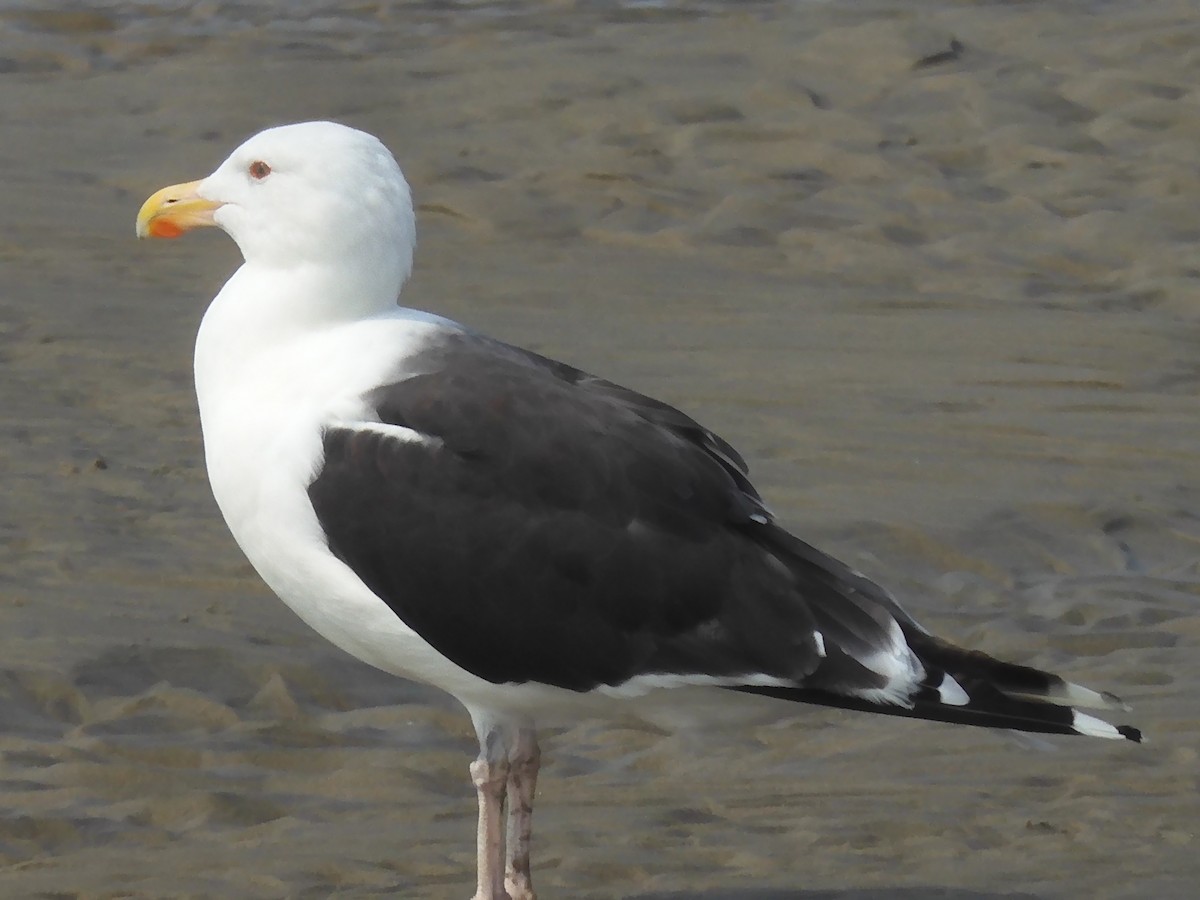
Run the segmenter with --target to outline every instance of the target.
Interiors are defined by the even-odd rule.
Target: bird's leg
[[[472,780],[477,790],[479,811],[477,839],[477,890],[472,900],[513,900],[505,890],[504,881],[505,851],[504,810],[506,790],[510,768],[506,750],[499,735],[494,732],[481,739],[481,755],[469,766]]]
[[[505,886],[512,900],[537,900],[531,881],[530,864],[530,847],[532,827],[532,811],[540,759],[540,752],[534,728],[524,727],[519,730],[515,743],[509,754],[508,795],[507,858]]]

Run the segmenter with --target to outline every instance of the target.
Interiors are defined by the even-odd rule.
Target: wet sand
[[[3,512],[0,516],[0,897],[467,897],[474,863],[470,725],[451,699],[369,670],[323,643],[262,588],[224,529],[206,486],[190,377],[190,345],[204,305],[238,261],[234,246],[216,233],[167,244],[132,240],[139,202],[160,185],[206,175],[246,134],[283,121],[331,117],[379,134],[398,154],[420,203],[418,263],[405,299],[676,403],[739,445],[782,521],[893,588],[920,619],[948,636],[1125,696],[1150,745],[1060,739],[1028,747],[1001,734],[817,710],[781,727],[702,737],[588,723],[551,734],[539,805],[535,877],[547,898],[802,900],[1193,897],[1199,880],[1200,612],[1200,313],[1199,22],[1193,3],[967,4],[753,3],[627,9],[596,3],[394,4],[335,14],[311,2],[307,21],[214,3],[180,14],[167,4],[56,14],[0,9],[0,178],[0,327]]]

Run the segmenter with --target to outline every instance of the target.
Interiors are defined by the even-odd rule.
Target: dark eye
[[[250,176],[256,180],[261,180],[267,177],[272,171],[270,166],[266,163],[260,160],[256,160],[249,165],[248,170]]]

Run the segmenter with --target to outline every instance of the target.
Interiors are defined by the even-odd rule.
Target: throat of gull
[[[335,361],[307,353],[309,371],[298,371],[293,363],[294,349],[356,322],[398,312],[398,295],[408,273],[407,267],[377,262],[373,265],[357,255],[345,263],[309,262],[288,266],[250,261],[237,270],[211,303],[202,320],[195,347],[194,374],[201,415],[207,429],[214,424],[216,409],[226,401],[234,409],[250,397],[249,386],[279,385],[271,390],[303,394],[303,386],[321,374],[318,370]]]

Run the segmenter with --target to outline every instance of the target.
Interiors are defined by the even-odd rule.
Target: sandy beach
[[[473,887],[475,798],[466,774],[476,740],[454,700],[372,670],[325,644],[264,588],[227,533],[207,487],[191,378],[191,346],[204,306],[239,262],[233,242],[214,232],[175,242],[136,242],[133,216],[155,188],[207,175],[246,136],[271,124],[329,117],[380,135],[403,165],[419,204],[418,260],[403,299],[676,404],[735,443],[781,522],[890,587],[919,619],[947,637],[1123,696],[1148,745],[1077,739],[1018,741],[1005,734],[817,710],[773,727],[703,736],[592,722],[548,734],[535,837],[535,881],[544,900],[951,900],[1196,897],[1200,879],[1200,4],[894,2],[498,3],[211,3],[0,4],[0,424],[0,783],[0,898],[466,898]]]

